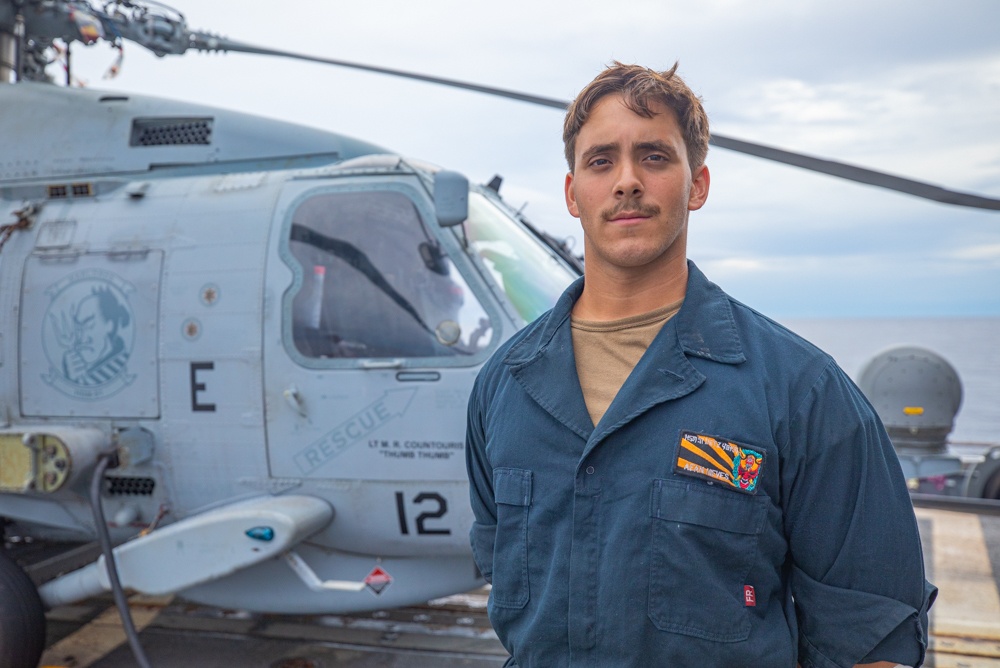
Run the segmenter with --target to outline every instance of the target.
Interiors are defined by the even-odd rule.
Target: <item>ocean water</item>
[[[1000,318],[981,317],[977,318],[937,318],[781,319],[781,323],[832,355],[843,369],[856,381],[866,363],[879,352],[898,345],[915,345],[930,349],[948,360],[959,374],[963,387],[963,400],[950,441],[1000,444]]]

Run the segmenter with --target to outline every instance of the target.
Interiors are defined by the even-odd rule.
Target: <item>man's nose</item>
[[[620,167],[615,187],[615,195],[621,197],[634,197],[642,194],[643,188],[636,166],[626,160]]]

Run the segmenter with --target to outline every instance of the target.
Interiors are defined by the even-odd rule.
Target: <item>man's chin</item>
[[[623,270],[650,269],[656,266],[669,264],[666,250],[652,248],[623,244],[598,254],[599,262],[607,266]]]

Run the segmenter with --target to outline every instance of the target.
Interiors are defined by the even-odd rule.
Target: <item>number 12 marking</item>
[[[434,492],[422,492],[413,497],[411,504],[420,505],[428,501],[436,502],[436,509],[432,511],[425,511],[416,516],[415,527],[417,535],[450,535],[452,531],[448,528],[429,528],[425,526],[425,521],[443,517],[447,512],[447,500],[439,494]],[[397,491],[395,495],[398,517],[401,533],[406,536],[410,534],[403,492]]]

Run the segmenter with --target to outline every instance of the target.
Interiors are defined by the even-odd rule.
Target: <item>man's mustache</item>
[[[603,219],[608,221],[626,212],[635,214],[640,217],[654,217],[660,213],[660,207],[652,203],[643,203],[634,198],[630,198],[619,203],[613,207],[603,210],[602,215]]]

